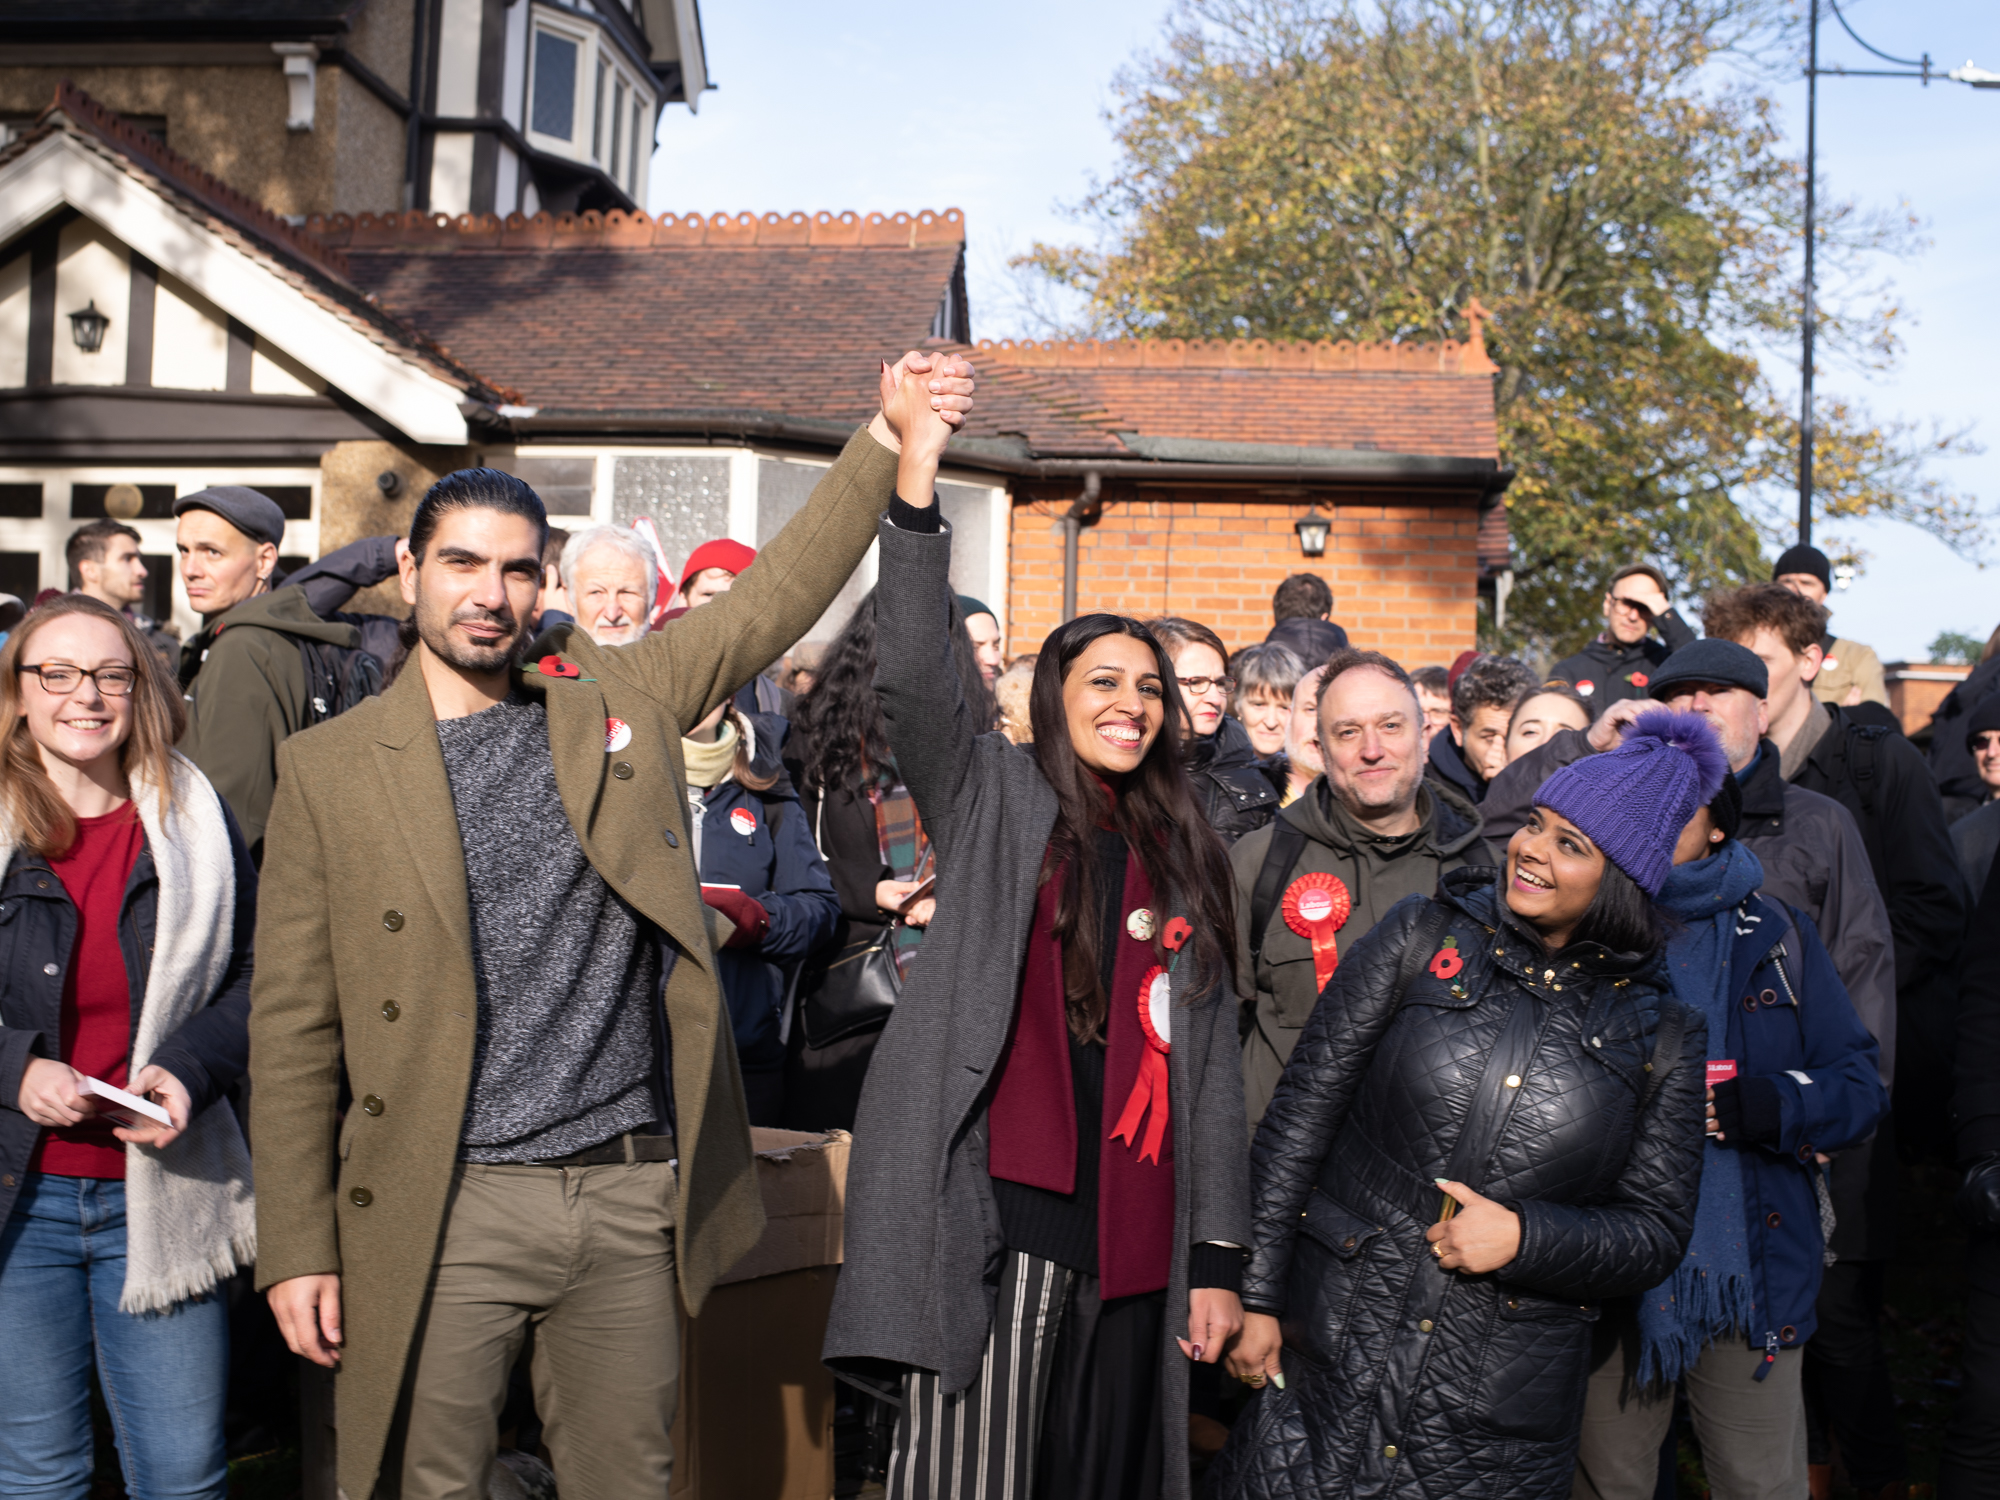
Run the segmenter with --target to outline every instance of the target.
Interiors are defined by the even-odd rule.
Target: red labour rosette
[[[1348,888],[1338,876],[1325,872],[1313,872],[1301,876],[1287,888],[1281,907],[1288,928],[1311,943],[1316,990],[1323,990],[1337,969],[1339,961],[1335,935],[1351,915],[1352,901]]]
[[[1169,970],[1157,964],[1148,970],[1136,996],[1139,1021],[1147,1044],[1134,1085],[1110,1138],[1138,1146],[1140,1125],[1150,1112],[1139,1160],[1158,1162],[1169,1117],[1169,1079],[1167,1057],[1170,1051],[1171,1005]]]

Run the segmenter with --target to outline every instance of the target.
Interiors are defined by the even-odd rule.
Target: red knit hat
[[[690,554],[683,568],[679,589],[684,594],[688,585],[700,572],[710,568],[721,568],[736,576],[748,568],[757,556],[755,549],[732,539],[722,538],[703,543]]]

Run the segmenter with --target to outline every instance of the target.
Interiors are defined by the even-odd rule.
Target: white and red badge
[[[1339,877],[1326,872],[1312,872],[1297,878],[1286,891],[1281,908],[1288,927],[1311,943],[1316,989],[1323,990],[1337,969],[1339,959],[1335,934],[1351,915],[1352,901],[1348,889]]]
[[[1597,685],[1587,678],[1575,684],[1576,691],[1583,697],[1588,698],[1594,694]]]
[[[1141,1161],[1158,1161],[1169,1117],[1169,1078],[1166,1058],[1170,1051],[1171,1019],[1171,990],[1169,970],[1156,964],[1144,976],[1137,995],[1138,1018],[1147,1043],[1134,1085],[1110,1138],[1139,1146]],[[1141,1120],[1147,1122],[1143,1143],[1138,1139]]]
[[[632,730],[629,724],[620,719],[613,717],[606,720],[606,753],[614,753],[627,747],[632,739]]]
[[[746,808],[739,807],[731,810],[729,817],[729,824],[735,832],[747,838],[756,833],[757,821],[754,814]]]

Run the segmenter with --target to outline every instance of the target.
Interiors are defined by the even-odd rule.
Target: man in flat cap
[[[275,784],[277,748],[289,735],[326,716],[315,708],[303,643],[316,643],[345,652],[360,646],[360,634],[352,625],[322,621],[299,588],[272,591],[285,518],[277,503],[251,488],[219,485],[179,498],[174,505],[180,570],[191,607],[203,617],[203,629],[183,648],[180,677],[188,708],[188,729],[177,747],[201,769],[235,813],[254,858],[261,862],[262,842]]]

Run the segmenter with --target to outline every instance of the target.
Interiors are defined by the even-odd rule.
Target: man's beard
[[[608,626],[601,623],[588,633],[596,644],[608,646],[628,644],[639,639],[644,629],[644,622],[640,620],[629,620],[621,624]]]
[[[420,588],[414,610],[419,637],[432,653],[447,664],[460,670],[476,672],[492,672],[512,667],[527,642],[521,621],[508,612],[495,612],[476,606],[465,606],[446,619],[430,607]],[[456,623],[491,622],[508,632],[491,646],[475,646],[455,640],[449,631]]]

